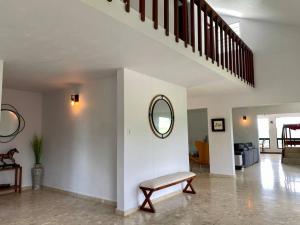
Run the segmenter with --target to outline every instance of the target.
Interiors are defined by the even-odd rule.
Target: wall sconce
[[[71,105],[74,106],[76,102],[77,104],[79,101],[79,94],[73,94],[75,95],[71,95]]]
[[[243,121],[246,121],[247,120],[247,116],[243,116]]]

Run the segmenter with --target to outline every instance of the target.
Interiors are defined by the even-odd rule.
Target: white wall
[[[45,142],[45,152],[43,160],[45,167],[45,178],[44,185],[72,192],[112,201],[116,201],[117,192],[116,188],[117,174],[117,170],[116,162],[117,158],[116,121],[116,76],[110,76],[84,84],[78,88],[50,92],[45,94],[43,105],[43,131]],[[72,107],[70,104],[70,95],[75,93],[75,89],[79,89],[80,103]]]
[[[300,102],[300,90],[298,86],[299,82],[299,67],[300,47],[299,43],[300,37],[300,28],[298,27],[251,20],[231,18],[231,22],[239,21],[241,28],[241,38],[250,46],[254,53],[254,61],[256,88],[252,90],[229,93],[222,93],[209,96],[202,96],[189,98],[188,103],[189,109],[196,108],[204,108],[210,104],[217,104],[220,102],[226,102],[228,106],[239,107],[256,106]]]
[[[25,128],[14,140],[6,144],[0,143],[0,153],[5,152],[12,148],[17,148],[20,153],[15,155],[16,162],[22,165],[23,169],[23,186],[31,186],[31,169],[34,163],[34,156],[30,144],[34,134],[41,134],[42,128],[42,95],[38,93],[8,89],[3,89],[2,104],[10,104],[15,107],[18,111],[24,118],[26,123]],[[11,183],[13,178],[12,172],[5,173],[1,172],[0,179],[0,183]]]
[[[142,201],[143,197],[141,193],[138,189],[139,184],[143,181],[167,174],[176,172],[189,170],[188,147],[187,114],[186,89],[136,72],[126,69],[120,69],[118,72],[118,84],[120,89],[118,97],[120,100],[118,103],[118,110],[120,117],[118,121],[118,155],[118,186],[124,186],[122,193],[118,193],[118,210],[123,211],[127,211],[138,207],[138,203]],[[153,97],[158,94],[164,94],[170,99],[173,105],[175,113],[175,121],[174,130],[168,138],[164,139],[157,138],[152,132],[148,120],[148,113],[149,105]],[[180,186],[176,186],[155,194],[153,198],[178,190]]]
[[[239,21],[241,28],[241,37],[252,49],[254,53],[254,60],[256,88],[251,90],[238,91],[234,91],[227,93],[218,93],[208,96],[203,95],[198,97],[190,97],[188,100],[188,109],[207,108],[209,109],[219,105],[224,105],[224,114],[225,116],[227,108],[244,107],[254,106],[273,105],[288,103],[300,102],[299,75],[299,69],[300,47],[299,43],[300,37],[300,31],[299,27],[292,26],[281,24],[277,24],[259,21],[231,18],[230,22],[234,22]],[[214,139],[221,145],[226,144],[223,139]],[[224,161],[219,163],[224,165],[229,162]],[[227,154],[231,154],[230,149]],[[212,151],[211,145],[209,150]]]
[[[4,61],[0,60],[0,109],[1,111],[1,106],[2,94],[2,90],[3,76],[3,62]],[[0,114],[0,118],[1,120],[1,116]]]
[[[195,145],[195,141],[200,140],[204,140],[208,134],[208,126],[207,109],[197,109],[195,110],[188,110],[188,129],[189,147],[189,151],[191,152],[195,152],[196,150]]]
[[[273,120],[277,117],[273,114],[278,114],[296,113],[300,113],[300,103],[294,103],[290,104],[284,104],[271,106],[249,107],[233,108],[233,121],[234,141],[235,143],[242,142],[251,142],[258,146],[258,139],[257,116],[260,115],[272,115]],[[270,151],[280,152],[281,151],[273,146],[277,146],[276,140],[274,140],[274,134],[271,140],[271,145],[273,147]],[[244,115],[247,116],[247,121],[243,121],[242,118]],[[276,125],[274,121],[273,126]]]
[[[209,146],[210,168],[210,173],[218,175],[223,175],[234,176],[235,174],[234,158],[233,143],[232,117],[232,111],[230,107],[227,107],[222,104],[211,106],[208,109],[208,120],[209,128],[208,126],[209,142]],[[225,132],[212,132],[212,128],[211,119],[224,118],[225,120]]]

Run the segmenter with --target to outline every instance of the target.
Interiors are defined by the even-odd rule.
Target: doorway
[[[207,109],[196,109],[192,110],[188,110],[188,128],[189,150],[189,154],[191,170],[197,172],[209,172],[209,150],[208,127],[208,120]]]

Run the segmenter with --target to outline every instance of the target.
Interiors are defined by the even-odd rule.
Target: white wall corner
[[[117,211],[120,212],[124,212],[124,158],[124,106],[124,68],[120,68],[122,69],[118,69],[117,74],[117,166]]]

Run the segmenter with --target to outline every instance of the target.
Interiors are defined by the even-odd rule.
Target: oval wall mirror
[[[12,106],[7,104],[2,104],[1,107],[0,128],[0,143],[6,143],[11,141],[21,132],[22,132],[25,126],[25,121],[23,117],[19,114],[15,107]]]
[[[173,107],[170,101],[166,96],[162,95],[156,95],[152,100],[150,104],[149,111],[149,120],[150,126],[154,134],[158,137],[163,139],[168,137],[171,133],[173,129],[174,123],[174,112]]]

